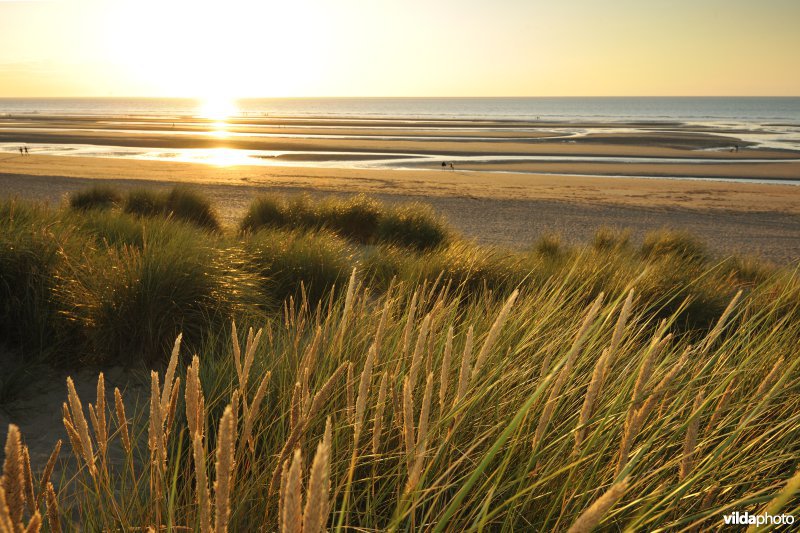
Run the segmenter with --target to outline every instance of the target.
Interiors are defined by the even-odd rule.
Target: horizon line
[[[324,95],[306,96],[234,96],[229,98],[233,100],[272,99],[293,99],[297,100],[308,99],[506,99],[529,98],[679,98],[800,98],[800,94],[786,95],[763,94],[759,95],[698,95],[682,94],[680,95],[514,95],[434,96],[416,95],[412,96],[378,95],[328,96]],[[48,96],[0,96],[0,99],[139,99],[170,99],[203,100],[208,98],[201,96],[194,96],[114,95],[52,95]]]

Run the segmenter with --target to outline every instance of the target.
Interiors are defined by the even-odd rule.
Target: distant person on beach
[[[449,166],[452,172],[453,170],[454,172],[454,164],[451,162],[450,161]]]
[[[20,155],[24,155],[23,153],[23,149],[24,148],[20,147],[19,148]]]
[[[443,161],[441,164],[441,166],[443,170],[446,169],[447,163]]]
[[[29,154],[28,147],[26,146],[25,145],[24,150],[25,155],[28,155]]]

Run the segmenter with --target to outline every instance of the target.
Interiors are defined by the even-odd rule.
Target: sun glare
[[[229,136],[227,120],[238,113],[238,109],[233,98],[217,97],[209,97],[202,101],[197,113],[199,117],[214,121],[211,127],[210,132],[214,137],[222,139]]]
[[[238,109],[233,98],[215,96],[206,98],[202,101],[198,113],[199,117],[223,123],[228,119],[238,113]]]

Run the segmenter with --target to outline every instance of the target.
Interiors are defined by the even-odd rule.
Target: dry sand
[[[125,188],[149,184],[163,186],[188,182],[212,198],[229,224],[233,224],[256,194],[267,192],[295,192],[348,194],[367,193],[388,201],[418,200],[431,204],[447,217],[458,230],[482,243],[516,246],[528,245],[544,232],[557,232],[570,242],[585,241],[602,225],[633,229],[635,237],[660,226],[687,229],[701,236],[718,254],[754,254],[782,264],[800,261],[800,186],[734,182],[540,175],[536,174],[414,170],[343,169],[300,167],[217,167],[187,163],[31,155],[0,160],[0,189],[7,195],[60,202],[66,193],[103,180]]]

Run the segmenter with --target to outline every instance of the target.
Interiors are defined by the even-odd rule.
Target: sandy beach
[[[467,237],[489,245],[528,246],[544,233],[559,233],[567,242],[586,242],[600,226],[630,228],[637,239],[647,231],[667,227],[689,230],[701,236],[718,255],[738,254],[755,255],[783,264],[800,259],[800,146],[766,126],[758,129],[716,124],[703,125],[664,121],[617,122],[391,118],[387,117],[239,116],[224,121],[182,116],[56,116],[34,115],[0,116],[0,188],[6,196],[62,202],[66,194],[100,180],[124,188],[151,185],[191,184],[213,198],[225,223],[233,226],[256,195],[266,192],[322,194],[369,194],[390,202],[419,201],[431,204]],[[32,155],[20,156],[17,148],[25,145]]]
[[[622,178],[431,170],[393,170],[247,166],[217,167],[200,164],[126,159],[32,156],[5,156],[0,162],[0,188],[5,195],[60,203],[69,192],[90,186],[99,180],[123,188],[151,185],[167,187],[176,183],[191,184],[213,199],[227,224],[234,224],[257,194],[268,192],[324,194],[370,194],[387,201],[421,201],[433,205],[463,234],[486,244],[527,246],[544,233],[559,233],[569,242],[587,241],[601,225],[632,229],[635,239],[647,231],[664,227],[687,229],[701,236],[720,256],[733,253],[756,255],[782,264],[800,260],[800,186],[717,181]]]

